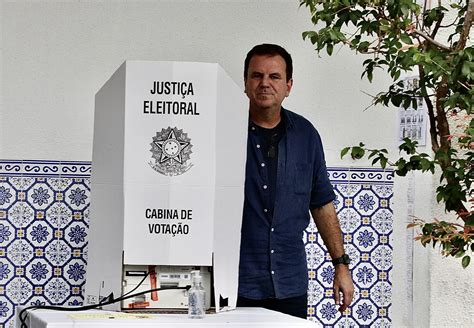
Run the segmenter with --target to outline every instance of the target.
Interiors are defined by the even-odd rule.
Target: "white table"
[[[143,318],[139,318],[125,314],[116,312],[95,310],[79,312],[64,312],[49,310],[36,310],[29,313],[27,324],[29,328],[78,328],[109,327],[120,328],[143,327],[171,328],[208,327],[236,327],[242,328],[259,327],[283,327],[287,328],[298,327],[316,327],[317,325],[313,322],[261,308],[237,308],[236,310],[207,315],[202,319],[190,319],[184,314],[145,314]],[[17,327],[21,327],[17,311]]]

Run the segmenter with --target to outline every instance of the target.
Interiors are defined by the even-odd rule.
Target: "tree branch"
[[[434,113],[434,107],[429,95],[427,93],[426,86],[424,85],[425,73],[422,65],[418,65],[420,81],[420,87],[422,91],[423,97],[427,106],[428,114],[430,125],[429,133],[430,133],[432,148],[435,153],[438,149],[439,151],[438,135],[436,127],[436,119]]]
[[[460,33],[459,41],[458,42],[456,46],[456,50],[461,50],[465,48],[467,40],[468,39],[473,22],[474,18],[474,0],[468,0],[468,7],[465,15],[463,27]]]
[[[434,45],[435,46],[443,50],[448,51],[448,52],[452,50],[450,47],[446,46],[435,40],[428,35],[423,32],[416,29],[413,29],[412,33],[413,33],[422,37],[427,41]]]
[[[433,40],[435,38],[438,31],[441,26],[441,24],[444,18],[444,14],[441,14],[440,18],[436,23],[435,27],[434,27],[432,32],[430,36]]]

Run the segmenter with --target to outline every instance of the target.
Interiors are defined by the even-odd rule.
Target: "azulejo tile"
[[[64,269],[65,271],[65,277],[71,285],[80,285],[85,282],[86,267],[86,263],[81,259],[73,259],[65,265]]]
[[[330,300],[326,299],[325,301],[319,303],[316,307],[316,311],[315,316],[320,319],[324,321],[325,325],[332,325],[339,319],[340,315],[334,302]]]
[[[61,278],[51,278],[45,286],[44,290],[44,294],[45,298],[49,301],[49,304],[56,305],[63,305],[67,299],[71,292],[69,285],[64,278],[60,277]]]
[[[35,259],[29,263],[26,267],[26,273],[32,283],[36,286],[43,286],[53,275],[53,269],[51,265],[46,260],[41,258]]]
[[[31,283],[25,278],[21,277],[16,277],[10,281],[6,290],[6,296],[15,304],[22,304],[26,303],[28,299],[32,296],[33,292],[33,287]]]
[[[6,258],[2,258],[0,261],[0,284],[3,285],[5,284],[13,278],[14,274],[14,267],[10,261]]]
[[[315,269],[319,267],[324,261],[324,257],[326,252],[322,249],[321,245],[314,244],[306,245],[307,264],[309,269]]]
[[[355,303],[352,308],[353,313],[353,317],[355,318],[359,325],[364,326],[370,326],[374,320],[378,317],[377,308],[370,300],[361,299]]]
[[[371,257],[371,259],[377,269],[385,271],[389,270],[392,266],[393,256],[391,247],[387,245],[380,245],[372,252]]]
[[[54,193],[52,189],[45,183],[37,183],[27,190],[27,201],[34,209],[39,210],[45,210],[54,200]]]
[[[54,266],[62,266],[69,260],[72,255],[71,249],[64,240],[60,239],[54,239],[45,249],[45,258]]]
[[[4,323],[5,322],[13,317],[14,312],[14,308],[13,304],[8,298],[4,296],[0,296],[0,321],[1,319]]]
[[[374,249],[377,244],[379,244],[379,236],[372,227],[368,226],[368,227],[363,226],[358,229],[354,234],[354,238],[355,238],[354,242],[358,248],[366,252],[370,252],[373,248]]]
[[[372,224],[376,230],[377,231],[381,234],[390,234],[393,228],[393,215],[391,211],[387,209],[379,209],[372,217]]]
[[[50,206],[46,212],[46,219],[52,227],[57,228],[62,228],[69,224],[72,220],[73,215],[73,211],[63,202],[56,202]]]
[[[16,304],[46,305],[50,304],[75,306],[83,304],[82,291],[84,287],[87,268],[90,189],[90,162],[30,161],[0,161],[0,323],[5,327],[14,327],[13,313]],[[346,251],[354,260],[351,266],[356,286],[353,306],[342,315],[337,310],[333,300],[332,281],[334,273],[325,247],[313,223],[304,235],[307,253],[309,282],[308,297],[308,318],[327,327],[360,327],[368,323],[380,327],[390,327],[391,291],[390,276],[392,264],[391,238],[393,219],[391,204],[393,193],[393,172],[388,170],[329,168],[330,178],[334,185],[337,198],[334,203],[339,216],[346,246]]]
[[[13,203],[16,198],[16,194],[17,192],[8,182],[8,180],[4,181],[0,181],[0,209],[8,209]]]
[[[362,216],[369,216],[374,213],[375,210],[379,207],[378,202],[378,198],[372,190],[368,189],[363,189],[355,195],[354,200],[354,207],[358,213]]]
[[[8,221],[4,220],[0,220],[0,243],[1,247],[5,247],[13,241],[15,237],[15,230],[14,228]]]
[[[331,263],[325,262],[325,264],[320,267],[319,268],[317,272],[317,277],[319,277],[319,281],[322,285],[323,287],[328,288],[332,288],[334,277],[335,272],[334,268]]]
[[[49,243],[54,237],[51,227],[43,220],[37,220],[26,228],[26,237],[31,243],[35,247],[43,247]]]
[[[380,318],[376,320],[375,321],[371,327],[376,328],[384,328],[391,327],[392,325],[391,320],[387,318]]]
[[[15,239],[12,243],[8,245],[6,253],[7,253],[7,257],[13,265],[18,266],[23,266],[27,264],[34,256],[33,251],[33,246],[25,239]]]
[[[353,280],[356,285],[362,288],[371,288],[375,283],[378,279],[377,274],[378,272],[372,264],[368,262],[364,263],[359,263],[353,270]]]
[[[14,327],[13,313],[15,306],[20,303],[42,305],[54,304],[77,305],[82,303],[82,289],[85,281],[84,274],[86,267],[88,223],[89,216],[88,209],[90,198],[90,162],[72,162],[19,160],[21,161],[0,161],[0,301],[5,303],[6,313],[0,302],[0,327]]]
[[[58,192],[63,192],[73,181],[73,179],[71,178],[51,178],[47,180],[49,181],[48,182],[53,191]]]
[[[352,233],[362,224],[362,220],[361,217],[354,209],[349,207],[350,208],[344,208],[339,211],[338,216],[343,233]]]
[[[86,244],[87,240],[86,241],[88,228],[84,222],[78,221],[74,222],[74,220],[65,230],[65,234],[64,238],[72,248],[81,248]]]
[[[18,201],[7,211],[7,219],[16,227],[25,227],[31,223],[34,219],[34,211],[32,207],[28,203],[24,201]]]
[[[320,281],[312,280],[310,278],[308,285],[308,305],[316,305],[320,300],[323,297],[324,289],[319,282]]]
[[[371,290],[370,298],[373,300],[375,304],[379,305],[379,307],[385,307],[389,306],[391,302],[392,290],[392,286],[386,281],[379,281]]]
[[[90,191],[88,187],[83,183],[73,183],[65,192],[65,201],[70,207],[74,211],[81,211],[85,209],[85,208],[89,206],[90,196]]]
[[[311,285],[308,291],[309,307],[308,315],[310,320],[315,321],[326,327],[359,327],[376,325],[379,321],[387,327],[391,326],[389,309],[391,304],[391,291],[390,276],[392,265],[392,248],[393,216],[391,206],[391,202],[393,195],[393,171],[389,170],[366,169],[328,168],[329,175],[335,189],[337,199],[334,203],[339,218],[345,246],[345,250],[352,260],[350,267],[355,285],[354,301],[344,314],[339,314],[335,308],[333,298],[330,260],[326,255],[326,250],[314,226],[310,225],[305,239],[310,279],[314,279],[317,283]],[[315,252],[324,252],[318,256],[321,260],[315,268],[313,261]],[[315,293],[315,286],[320,286],[323,292]],[[315,235],[311,239],[306,237]]]
[[[340,328],[354,328],[359,327],[355,321],[355,320],[350,317],[344,317],[339,320],[335,327]]]

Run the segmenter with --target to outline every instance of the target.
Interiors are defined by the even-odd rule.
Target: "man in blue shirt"
[[[283,108],[281,105],[292,89],[292,60],[287,51],[278,45],[264,44],[255,46],[246,56],[244,68],[245,92],[249,99],[249,122],[244,206],[241,241],[238,306],[255,306],[267,308],[303,318],[307,318],[307,298],[308,276],[305,248],[302,240],[303,232],[309,224],[310,212],[335,264],[334,297],[342,313],[352,301],[354,289],[350,272],[348,268],[349,258],[344,252],[342,235],[333,202],[335,195],[328,178],[321,140],[318,133],[309,121],[297,114]]]

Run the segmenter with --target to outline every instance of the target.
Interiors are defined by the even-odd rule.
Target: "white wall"
[[[236,81],[242,83],[243,58],[253,45],[264,42],[279,43],[288,49],[293,56],[295,66],[293,91],[286,103],[287,107],[301,113],[312,120],[322,135],[329,165],[364,165],[339,160],[339,152],[342,147],[362,141],[372,147],[396,148],[395,110],[374,107],[364,111],[372,100],[361,91],[374,95],[389,82],[377,74],[373,85],[360,80],[362,58],[355,56],[345,49],[335,49],[335,55],[330,59],[323,53],[319,59],[309,42],[302,42],[301,33],[311,27],[309,14],[306,8],[299,8],[298,1],[89,1],[2,1],[0,9],[1,34],[0,135],[0,159],[91,160],[94,98],[96,92],[125,59],[219,62]],[[459,302],[473,303],[466,294],[472,295],[469,288],[463,293],[463,286],[450,302],[442,297],[445,283],[452,283],[453,276],[444,271],[455,272],[458,284],[472,285],[472,271],[461,271],[457,262],[453,268],[440,264],[437,255],[431,255],[418,245],[414,244],[415,270],[413,310],[406,304],[408,297],[406,268],[410,260],[407,256],[406,180],[397,180],[395,206],[394,255],[393,286],[394,290],[392,315],[394,327],[409,326],[414,322],[417,327],[443,325],[449,326],[449,322],[439,315],[439,303],[449,303],[449,315],[456,315],[462,324],[469,323],[473,314],[458,308]],[[416,177],[417,216],[431,217],[432,199],[426,196],[430,194],[432,178]]]
[[[245,54],[253,45],[264,42],[280,43],[289,49],[295,60],[295,87],[287,106],[312,117],[324,137],[327,149],[338,149],[342,145],[359,138],[360,126],[351,127],[347,122],[383,119],[373,110],[361,111],[371,101],[360,90],[373,91],[378,88],[359,82],[361,59],[349,56],[345,50],[340,51],[336,59],[318,58],[309,42],[302,42],[301,33],[311,27],[308,10],[298,7],[298,1],[286,1],[40,1],[3,1],[3,13],[1,21],[3,32],[2,50],[3,54],[2,67],[3,72],[2,97],[1,158],[19,158],[85,160],[91,159],[92,128],[94,94],[125,59],[150,60],[170,60],[219,62],[237,82],[242,82],[242,67]],[[392,142],[391,130],[373,125],[382,141]],[[390,113],[385,111],[383,118],[390,117]]]

